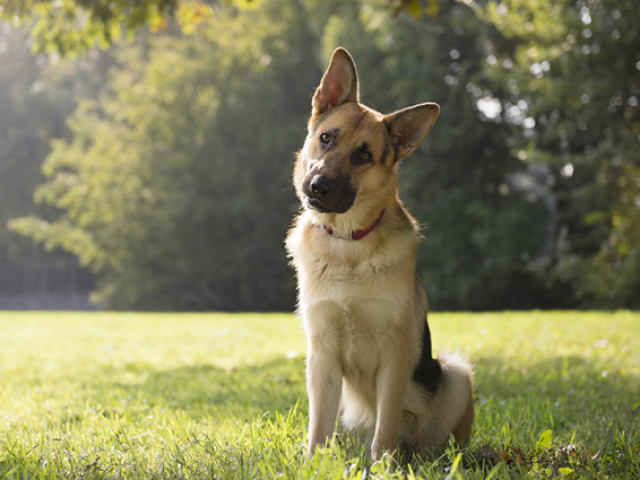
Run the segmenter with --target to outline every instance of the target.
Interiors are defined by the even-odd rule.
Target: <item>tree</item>
[[[540,198],[531,198],[514,184],[515,175],[527,173],[526,166],[505,145],[509,128],[492,122],[479,122],[476,92],[485,52],[475,46],[488,34],[467,8],[454,5],[426,23],[390,16],[387,2],[307,2],[303,4],[293,1],[276,6],[263,5],[237,16],[232,8],[222,9],[207,24],[185,39],[168,33],[133,48],[122,48],[118,54],[125,69],[116,71],[109,83],[110,93],[78,110],[70,124],[75,138],[70,142],[57,142],[44,167],[50,181],[37,191],[40,199],[63,212],[58,220],[46,223],[35,217],[14,222],[13,227],[41,241],[72,251],[99,274],[102,296],[111,307],[154,309],[274,309],[291,305],[293,288],[280,243],[296,205],[289,188],[290,167],[283,163],[299,145],[309,108],[309,97],[334,46],[342,43],[353,52],[363,73],[363,100],[386,111],[433,99],[445,107],[435,131],[419,155],[406,162],[403,197],[428,228],[418,265],[437,309],[525,307],[539,302],[540,293],[528,287],[536,282],[526,265],[539,255],[547,232],[547,210]],[[314,51],[320,43],[324,58],[318,61]]]
[[[32,36],[34,41],[33,46],[36,52],[55,51],[63,55],[83,53],[97,43],[104,48],[121,38],[123,31],[132,39],[135,31],[146,25],[153,32],[167,28],[170,21],[177,18],[185,32],[191,32],[202,19],[210,16],[217,1],[151,0],[141,2],[101,0],[60,0],[53,2],[46,0],[6,0],[0,10],[0,19],[33,22]],[[252,0],[234,0],[238,4],[250,4]]]
[[[187,38],[166,34],[115,52],[124,69],[117,69],[108,82],[109,90],[96,102],[85,102],[68,122],[74,136],[72,141],[57,141],[43,168],[50,180],[36,191],[40,200],[61,210],[60,218],[47,223],[35,216],[14,221],[12,227],[52,246],[59,246],[74,253],[99,276],[99,293],[109,307],[157,310],[182,309],[291,309],[294,290],[282,244],[295,202],[292,189],[288,189],[292,153],[297,146],[307,115],[307,105],[297,101],[313,88],[311,78],[320,75],[313,65],[313,41],[305,27],[303,11],[295,1],[279,6],[267,5],[238,17],[232,7],[218,12],[211,28],[202,28]],[[215,28],[218,21],[225,29]]]
[[[390,3],[386,0],[292,0],[258,3],[245,11],[226,3],[185,38],[170,21],[158,36],[139,33],[134,43],[121,42],[109,52],[117,61],[99,95],[90,95],[69,121],[70,138],[55,141],[43,170],[49,180],[36,193],[47,213],[14,221],[13,228],[51,246],[59,246],[79,256],[100,278],[100,293],[111,307],[149,309],[286,309],[293,303],[293,284],[280,243],[297,205],[289,182],[292,153],[302,143],[310,96],[333,49],[341,43],[353,53],[361,72],[363,101],[384,112],[426,101],[437,101],[444,109],[428,141],[402,167],[402,197],[425,226],[418,266],[436,309],[481,309],[585,306],[638,307],[640,211],[638,88],[638,14],[628,0],[556,0],[542,4],[529,0],[436,3],[440,11],[417,19],[403,13],[394,18],[392,5],[413,14],[430,7],[429,1],[413,0]]]
[[[512,0],[488,5],[488,18],[511,44],[511,49],[497,52],[488,73],[495,83],[511,85],[501,100],[504,121],[517,125],[513,136],[519,136],[522,154],[531,165],[542,165],[549,169],[547,181],[557,203],[554,220],[555,250],[553,255],[540,269],[540,274],[548,279],[550,289],[563,284],[568,285],[582,307],[640,308],[640,113],[638,106],[640,99],[640,14],[634,2],[625,0],[560,0],[547,3],[542,9],[538,3]],[[529,117],[525,125],[523,115]]]
[[[57,287],[50,282],[47,287],[38,267],[41,263],[47,263],[49,272],[77,277],[80,273],[68,265],[73,262],[69,254],[59,251],[47,253],[31,240],[17,234],[8,228],[7,223],[13,217],[35,213],[46,218],[51,213],[51,207],[33,204],[33,191],[45,178],[40,171],[41,165],[49,150],[49,142],[52,137],[64,137],[70,135],[64,121],[75,107],[75,94],[89,91],[94,77],[84,68],[90,63],[87,59],[83,64],[60,64],[57,69],[42,55],[33,57],[28,47],[28,33],[25,28],[15,28],[5,23],[0,30],[0,292],[5,293],[19,293]],[[76,70],[73,75],[68,69]],[[81,70],[84,75],[76,75]]]
[[[65,133],[64,118],[69,111],[60,110],[60,106],[45,88],[37,59],[32,56],[24,45],[26,38],[26,32],[6,28],[0,31],[0,113],[0,195],[0,260],[24,257],[29,249],[23,247],[21,238],[6,228],[7,221],[13,216],[26,214],[33,206],[32,195],[35,188],[44,178],[40,172],[40,165],[48,150],[48,141],[51,136],[61,136]]]
[[[146,0],[142,2],[134,2],[121,0],[60,0],[53,2],[46,0],[6,0],[0,8],[0,19],[19,21],[35,21],[32,33],[34,42],[33,46],[36,52],[55,51],[63,55],[82,53],[97,43],[105,48],[122,37],[123,30],[131,40],[136,30],[146,26],[153,32],[164,29],[173,21],[177,20],[184,32],[191,33],[202,20],[211,17],[214,11],[222,6],[231,4],[241,8],[256,6],[257,0]],[[437,15],[439,8],[437,0],[428,0],[428,6],[423,9],[421,0],[388,0],[396,15],[405,10],[417,17],[423,10],[429,14]]]

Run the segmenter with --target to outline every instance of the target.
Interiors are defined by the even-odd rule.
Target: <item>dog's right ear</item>
[[[316,90],[312,102],[313,114],[318,115],[333,107],[341,105],[348,102],[359,102],[358,80],[355,64],[350,54],[344,48],[340,47],[334,51],[328,67],[322,78],[320,85]]]
[[[435,122],[440,112],[440,106],[434,103],[426,103],[407,108],[385,116],[385,121],[388,126],[392,142],[396,149],[398,159],[406,157],[415,151],[425,138]]]

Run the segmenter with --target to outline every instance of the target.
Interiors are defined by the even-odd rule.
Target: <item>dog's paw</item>
[[[382,459],[386,455],[393,457],[397,449],[397,441],[389,439],[383,440],[377,437],[372,441],[371,452],[371,456],[374,461],[378,461]]]

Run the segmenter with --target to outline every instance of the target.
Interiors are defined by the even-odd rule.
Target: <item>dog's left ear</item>
[[[404,109],[385,116],[385,120],[389,128],[393,144],[396,148],[398,159],[406,157],[413,153],[425,138],[435,122],[440,112],[440,106],[434,103],[425,103]]]
[[[338,106],[344,103],[359,101],[358,81],[355,63],[350,55],[344,48],[339,47],[333,53],[328,67],[322,78],[320,85],[316,90],[312,102],[313,112],[315,115],[320,114],[332,107]]]

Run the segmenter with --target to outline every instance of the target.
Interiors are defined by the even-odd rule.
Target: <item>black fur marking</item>
[[[371,164],[374,162],[373,155],[370,149],[368,144],[365,142],[351,154],[351,161],[353,165],[362,165]]]
[[[385,139],[385,151],[388,155],[389,150],[393,150],[394,154],[392,164],[395,164],[398,160],[397,149],[393,142],[391,133],[390,126],[385,118],[384,123],[387,129],[387,135]]]
[[[441,365],[437,359],[432,358],[432,350],[430,332],[427,322],[425,320],[425,327],[423,335],[423,339],[421,359],[414,372],[413,376],[413,380],[424,388],[429,392],[433,394],[438,390],[442,375]]]
[[[385,137],[385,141],[382,154],[381,157],[380,163],[381,165],[385,165],[391,149],[392,147],[390,139],[387,137]]]

